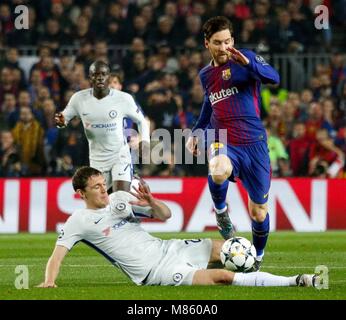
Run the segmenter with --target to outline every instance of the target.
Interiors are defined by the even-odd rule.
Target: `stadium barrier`
[[[307,86],[318,64],[328,65],[330,62],[331,54],[327,53],[322,53],[314,52],[312,53],[286,54],[280,54],[276,53],[272,54],[267,53],[263,54],[264,58],[272,64],[276,69],[280,71],[280,86],[291,91],[301,91]],[[34,63],[38,62],[38,51],[39,47],[35,46],[21,46],[18,48],[20,53],[19,64],[24,71],[27,80],[28,80],[31,68]],[[130,45],[108,45],[108,53],[110,57],[114,57],[120,59],[124,57],[130,52]],[[74,56],[78,54],[79,46],[60,46],[58,56],[68,55],[69,56]],[[258,53],[260,51],[256,44],[249,44],[241,47],[253,50],[255,47]],[[176,47],[175,50],[177,54],[186,51],[186,47]],[[4,55],[5,49],[0,47],[0,54]],[[55,58],[55,62],[59,65],[59,59]],[[201,45],[198,49],[205,50]]]
[[[346,179],[319,179],[299,178],[287,179],[273,179],[269,195],[269,211],[271,219],[271,230],[320,231],[335,229],[346,229],[346,203],[344,197],[346,193]],[[16,233],[20,232],[43,233],[50,231],[59,231],[62,225],[73,211],[84,207],[83,202],[74,192],[69,178],[24,178],[20,179],[0,179],[0,233]],[[154,195],[165,202],[172,210],[172,218],[165,222],[143,220],[143,227],[150,232],[177,232],[181,231],[200,232],[206,230],[216,229],[215,218],[212,212],[212,203],[206,178],[146,178]],[[250,219],[247,210],[247,194],[240,182],[236,184],[231,183],[228,192],[227,198],[231,208],[231,217],[238,231],[251,231]]]

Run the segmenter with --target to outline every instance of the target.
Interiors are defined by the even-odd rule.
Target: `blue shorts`
[[[225,145],[216,141],[210,145],[209,154],[210,159],[217,155],[226,154],[231,161],[233,168],[231,176],[229,177],[229,181],[236,182],[237,177],[241,180],[251,200],[258,204],[263,204],[267,202],[271,179],[271,172],[269,152],[266,140],[249,145],[243,145],[239,146]]]

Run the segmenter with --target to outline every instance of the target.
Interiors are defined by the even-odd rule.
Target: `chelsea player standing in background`
[[[259,270],[270,228],[267,204],[271,175],[270,163],[265,130],[260,119],[260,83],[279,84],[279,75],[262,57],[249,50],[238,50],[234,48],[233,28],[231,22],[225,17],[218,16],[210,19],[204,24],[203,29],[205,40],[205,46],[211,54],[212,61],[200,71],[199,75],[205,96],[200,116],[192,131],[199,129],[216,129],[216,138],[209,146],[209,169],[208,182],[215,209],[218,227],[224,239],[232,238],[234,232],[232,223],[229,217],[226,197],[229,181],[235,182],[237,178],[241,180],[248,193],[248,207],[252,222],[253,243],[257,251],[257,256],[254,270]],[[187,149],[196,155],[200,153],[197,148],[198,138],[194,134],[188,139]],[[218,133],[220,129],[227,129],[227,146],[218,140]]]

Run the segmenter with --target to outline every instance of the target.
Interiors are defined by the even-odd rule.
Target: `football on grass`
[[[256,249],[249,240],[243,237],[235,237],[230,239],[226,240],[222,247],[220,254],[221,261],[226,269],[235,272],[250,272],[255,262],[256,254]]]

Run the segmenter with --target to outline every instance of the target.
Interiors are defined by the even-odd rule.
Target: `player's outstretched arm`
[[[229,53],[229,58],[234,62],[244,66],[248,68],[252,71],[253,75],[263,83],[278,84],[280,81],[280,77],[277,71],[265,61],[263,57],[260,56],[249,50],[241,50],[243,51],[238,50],[233,47],[227,49]]]
[[[129,192],[139,200],[137,201],[130,201],[129,203],[136,206],[145,207],[149,206],[151,208],[150,212],[153,218],[161,219],[159,220],[164,221],[171,217],[171,211],[161,200],[155,199],[151,193],[150,189],[146,182],[141,178],[137,189],[134,185],[133,188],[136,192]]]
[[[39,285],[38,286],[38,287],[45,288],[55,288],[58,286],[54,283],[59,273],[60,267],[62,262],[64,258],[68,252],[67,248],[63,246],[57,245],[48,261],[46,266],[45,277],[45,281]]]

